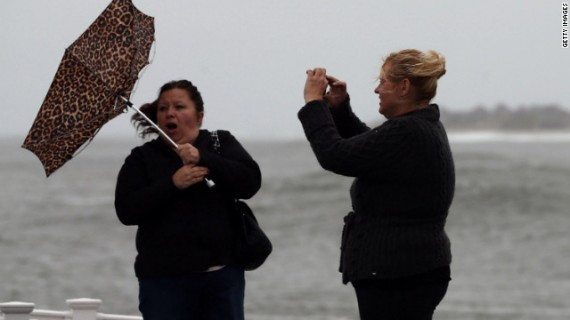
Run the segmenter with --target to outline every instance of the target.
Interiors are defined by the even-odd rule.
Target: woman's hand
[[[199,150],[189,143],[185,143],[178,146],[179,147],[175,150],[185,165],[195,165],[199,162],[200,158],[200,155]]]
[[[304,97],[305,103],[316,100],[322,100],[328,84],[326,76],[326,69],[322,68],[314,68],[316,69],[306,71],[307,77],[304,89]]]
[[[204,180],[205,176],[209,174],[209,169],[205,167],[190,165],[184,165],[178,169],[172,177],[173,182],[176,187],[181,190],[185,189]]]
[[[347,97],[347,83],[336,78],[326,74],[326,79],[330,88],[324,98],[328,103],[330,108],[336,108],[340,107]]]

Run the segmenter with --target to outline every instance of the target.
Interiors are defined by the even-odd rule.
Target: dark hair
[[[160,88],[158,98],[153,102],[144,104],[140,107],[140,111],[144,113],[147,117],[155,123],[157,122],[157,114],[158,100],[164,92],[174,89],[182,89],[188,92],[190,99],[194,102],[197,112],[204,112],[204,104],[201,95],[196,86],[194,86],[189,80],[178,80],[176,81],[171,81],[165,84]],[[142,138],[144,138],[148,135],[158,133],[156,129],[146,120],[139,114],[137,112],[130,118]]]

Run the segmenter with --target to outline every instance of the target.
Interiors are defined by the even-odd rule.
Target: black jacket
[[[348,98],[343,107],[330,111],[325,101],[312,101],[302,108],[298,115],[315,155],[323,168],[342,175],[356,177],[350,190],[353,212],[345,218],[340,268],[345,282],[369,278],[392,278],[413,275],[450,265],[451,261],[450,242],[444,230],[445,223],[454,193],[455,180],[454,165],[446,133],[439,119],[439,108],[435,105],[391,119],[373,129],[368,128],[352,113]]]
[[[181,160],[172,148],[159,138],[133,149],[119,172],[116,188],[115,207],[118,218],[124,225],[138,225],[136,244],[138,253],[135,264],[135,271],[138,278],[189,274],[188,273],[203,271],[212,266],[230,264],[234,262],[234,238],[236,226],[229,204],[233,198],[249,199],[259,190],[261,183],[261,173],[258,165],[236,139],[228,131],[219,131],[222,152],[218,154],[212,148],[210,133],[201,129],[194,145],[200,151],[200,161],[198,165],[210,168],[209,178],[217,185],[211,189],[203,182],[182,190],[177,189],[172,180],[172,176],[176,170],[182,166]]]

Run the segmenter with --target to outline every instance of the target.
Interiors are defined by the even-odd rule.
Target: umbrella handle
[[[171,145],[173,147],[176,149],[178,148],[178,144],[177,144],[162,130],[138,108],[133,105],[129,100],[124,97],[120,95],[117,96],[122,99],[127,105],[127,106],[131,108],[145,119],[153,128],[157,130],[160,135],[168,141]],[[207,186],[212,189],[215,185],[215,183],[210,179],[205,179]]]

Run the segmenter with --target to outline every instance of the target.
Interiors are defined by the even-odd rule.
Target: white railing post
[[[102,302],[100,299],[95,299],[81,298],[79,299],[70,299],[66,301],[69,307],[72,311],[72,320],[97,320],[97,312]]]
[[[0,304],[0,310],[4,315],[4,320],[30,320],[30,315],[34,308],[35,307],[35,303],[19,302],[9,302]]]

